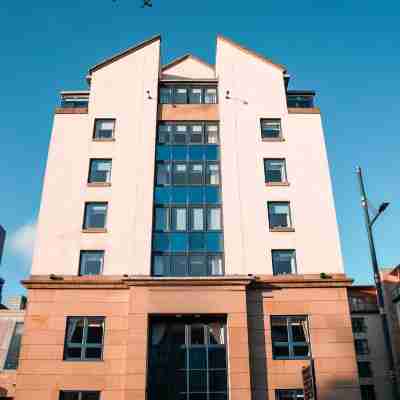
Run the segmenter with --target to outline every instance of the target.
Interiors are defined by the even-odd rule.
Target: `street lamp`
[[[375,283],[377,292],[377,301],[382,323],[385,344],[387,352],[389,368],[389,374],[392,381],[393,400],[398,400],[397,376],[394,367],[394,361],[391,340],[389,332],[388,323],[384,302],[384,297],[382,284],[377,259],[373,236],[372,227],[375,222],[378,218],[386,209],[389,205],[389,202],[384,202],[379,206],[378,210],[372,220],[370,218],[368,201],[365,190],[361,168],[357,167],[357,174],[359,182],[361,197],[361,204],[364,211],[364,215],[368,238]]]

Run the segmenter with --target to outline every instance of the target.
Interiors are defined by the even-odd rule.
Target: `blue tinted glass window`
[[[190,234],[189,235],[189,251],[195,252],[199,251],[202,252],[206,250],[205,235],[204,233],[192,233]]]
[[[200,161],[204,159],[205,148],[208,146],[197,145],[199,146],[189,146],[189,160],[194,161]]]
[[[160,231],[167,231],[168,229],[169,224],[168,217],[168,208],[158,207],[155,210],[155,230]]]
[[[171,153],[172,160],[179,161],[186,161],[188,152],[187,146],[171,146],[172,151],[172,155]]]
[[[158,204],[169,204],[171,200],[171,188],[169,187],[156,187],[155,190],[155,203]]]
[[[156,147],[156,160],[159,161],[169,161],[171,158],[171,150],[170,146],[167,146],[159,145],[157,146]]]
[[[171,271],[171,275],[174,276],[183,276],[187,275],[187,256],[183,255],[176,255],[171,257],[171,266],[170,264]]]
[[[205,149],[206,160],[219,160],[219,151],[218,146],[212,145],[208,145]]]
[[[171,251],[174,252],[186,252],[188,249],[188,234],[186,233],[171,233],[170,235],[171,247]]]
[[[155,233],[153,236],[153,250],[158,251],[169,251],[170,249],[170,245],[169,234],[165,233]]]
[[[204,187],[188,187],[188,199],[189,203],[194,204],[199,204],[203,203],[204,199]]]
[[[183,186],[184,187],[172,187],[171,196],[171,202],[175,204],[185,204],[187,201],[187,191],[188,193],[187,187]]]
[[[210,186],[205,188],[205,202],[209,204],[217,204],[221,202],[220,193],[220,188],[218,187],[212,187]]]
[[[212,252],[221,252],[222,250],[222,234],[220,233],[206,233],[206,241],[207,251]]]

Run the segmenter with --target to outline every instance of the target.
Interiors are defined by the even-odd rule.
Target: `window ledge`
[[[264,138],[266,137],[262,138],[262,141],[265,142],[283,142],[286,140],[282,137],[276,138]]]
[[[105,228],[83,228],[82,231],[82,233],[107,233],[107,229]]]
[[[265,182],[265,186],[290,186],[290,183],[286,181],[284,182]]]
[[[87,185],[89,187],[109,187],[111,186],[111,182],[88,182]]]
[[[274,228],[269,228],[270,232],[295,232],[295,229],[293,228],[286,227],[288,228],[282,227],[278,227]]]
[[[113,142],[117,139],[113,138],[93,138],[93,140],[92,138],[93,142]]]

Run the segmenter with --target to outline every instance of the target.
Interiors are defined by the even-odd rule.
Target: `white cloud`
[[[30,261],[32,258],[36,232],[36,223],[28,222],[20,227],[15,231],[11,234],[10,241],[10,246],[13,251],[17,254]]]

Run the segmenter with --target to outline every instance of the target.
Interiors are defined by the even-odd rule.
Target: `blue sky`
[[[399,130],[400,56],[400,3],[396,1],[318,1],[284,2],[273,0],[238,1],[220,0],[185,1],[181,0],[153,0],[153,9],[140,9],[140,0],[73,0],[68,2],[42,0],[38,1],[2,1],[0,7],[0,46],[1,50],[0,97],[0,177],[1,183],[0,206],[0,222],[9,232],[0,274],[6,279],[4,297],[23,291],[18,282],[29,273],[31,244],[34,236],[33,227],[37,217],[52,120],[52,112],[58,101],[58,91],[86,88],[84,77],[89,67],[121,50],[158,33],[162,33],[163,61],[168,61],[189,51],[209,62],[214,63],[216,34],[220,33],[287,66],[292,78],[291,89],[313,89],[317,91],[317,103],[322,111],[346,272],[359,283],[368,283],[372,280],[367,243],[354,167],[359,164],[364,168],[370,198],[376,207],[383,200],[392,202],[390,207],[381,218],[375,229],[379,261],[382,266],[397,265],[400,261],[397,231],[400,214],[399,158],[400,134]]]

